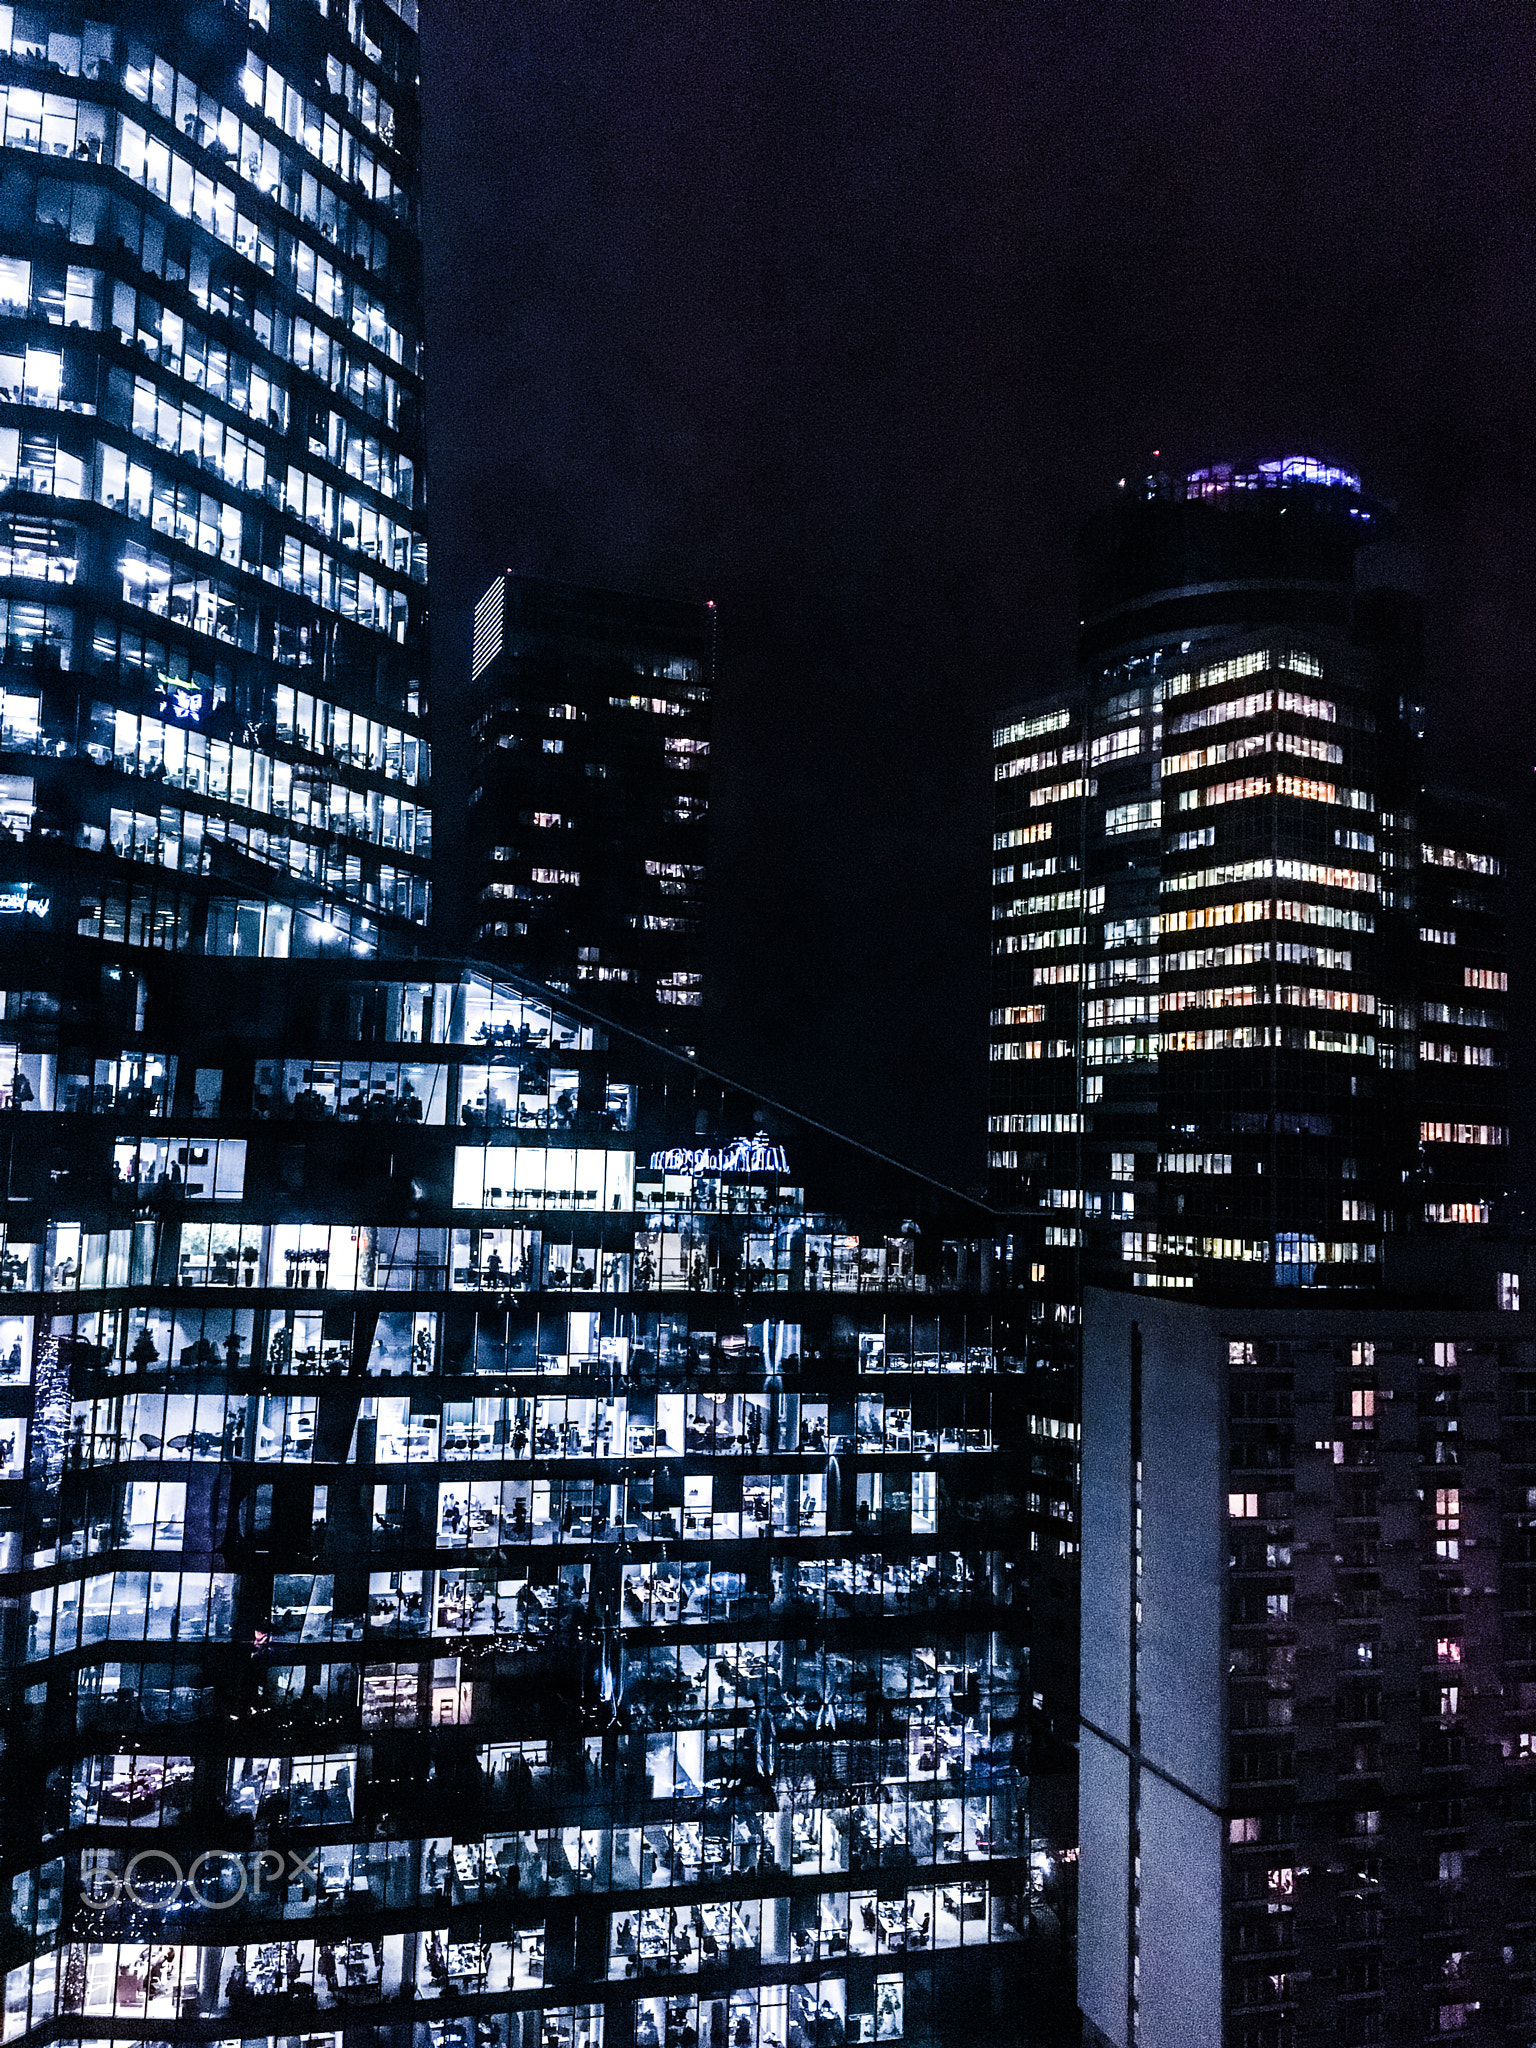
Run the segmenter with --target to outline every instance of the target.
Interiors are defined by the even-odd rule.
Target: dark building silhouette
[[[430,914],[418,115],[414,6],[235,0],[218,7],[105,3],[86,14],[50,5],[0,15],[0,81],[7,95],[0,194],[0,923],[138,948],[277,956],[408,951]]]
[[[491,584],[476,610],[472,671],[475,753],[468,817],[475,945],[560,989],[576,989],[605,1011],[679,1040],[693,1034],[703,997],[703,918],[707,839],[710,712],[715,658],[715,606],[586,589],[506,574]]]

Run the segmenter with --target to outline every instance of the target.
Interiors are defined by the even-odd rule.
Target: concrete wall
[[[1226,1740],[1226,1373],[1218,1323],[1210,1313],[1148,1298],[1089,1291],[1084,1332],[1082,1483],[1082,1677],[1080,1749],[1079,2001],[1084,2014],[1112,2043],[1125,2044],[1130,1932],[1129,1861],[1133,1804],[1140,1829],[1140,2048],[1220,2048],[1222,2002],[1222,1876]],[[1133,1326],[1139,1329],[1141,1350],[1142,1600],[1136,1675],[1141,1745],[1130,1753],[1134,1506],[1131,1419]]]
[[[1080,1834],[1078,1909],[1078,2001],[1082,2012],[1116,2048],[1127,2048],[1129,1941],[1129,1762],[1125,1753],[1083,1729],[1079,1749],[1079,1794]]]
[[[1222,2048],[1222,1831],[1221,1817],[1145,1768],[1139,1774],[1140,1880],[1140,2048]]]
[[[1152,1763],[1215,1807],[1224,1801],[1226,1772],[1226,1658],[1224,1653],[1227,1582],[1227,1378],[1220,1322],[1213,1313],[1155,1301],[1135,1304],[1142,1335],[1143,1607],[1138,1670],[1143,1755]]]
[[[1129,1326],[1114,1318],[1085,1324],[1081,1488],[1082,1569],[1079,1818],[1078,1980],[1080,2009],[1117,2048],[1125,2048],[1128,1999],[1130,1766],[1125,1747],[1129,1740],[1132,1506]]]
[[[1130,1420],[1130,1316],[1121,1312],[1126,1298],[1089,1291],[1095,1312],[1084,1321],[1081,1469],[1081,1712],[1083,1719],[1119,1743],[1129,1741],[1129,1654],[1131,1619],[1132,1482]]]

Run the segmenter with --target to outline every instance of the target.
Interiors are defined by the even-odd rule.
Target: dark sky
[[[1528,7],[1351,0],[949,6],[926,0],[429,0],[425,36],[432,541],[437,709],[467,665],[467,608],[498,567],[719,602],[710,890],[717,1005],[705,1043],[731,1071],[939,1174],[975,1182],[983,1153],[991,715],[1065,671],[1075,622],[1069,542],[1080,518],[1158,448],[1175,464],[1305,449],[1352,464],[1396,508],[1429,616],[1431,704],[1447,772],[1527,797],[1533,747],[1536,122]]]

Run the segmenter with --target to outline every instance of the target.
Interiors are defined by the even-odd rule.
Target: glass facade
[[[1375,724],[1364,670],[1347,648],[1294,634],[1227,640],[1219,650],[1162,649],[1113,664],[1065,714],[1051,747],[1017,740],[998,750],[1000,842],[1035,827],[1050,834],[1001,856],[994,878],[994,950],[1004,1005],[990,1047],[1001,1100],[1051,1101],[1051,1129],[1009,1131],[1004,1107],[996,1168],[1031,1176],[1058,1229],[1043,1249],[1059,1269],[1080,1249],[1090,1268],[1125,1263],[1135,1286],[1221,1285],[1230,1267],[1268,1266],[1276,1285],[1355,1281],[1377,1259],[1381,1194],[1373,1173],[1378,1014]],[[1037,1089],[1028,1067],[1057,1065],[1058,1086]],[[1077,772],[1067,780],[1043,758],[1066,756]]]
[[[407,951],[430,912],[430,763],[425,734],[425,542],[416,33],[399,12],[367,0],[245,0],[221,7],[0,8],[0,811],[0,922],[138,947],[274,956]]]
[[[993,1200],[1013,1214],[1031,1295],[1029,1348],[1040,1410],[1028,1503],[1030,1551],[1055,1600],[1076,1598],[1079,1308],[1086,1285],[1260,1302],[1281,1289],[1373,1292],[1422,1282],[1462,1227],[1501,1223],[1508,1139],[1502,824],[1497,806],[1425,786],[1421,621],[1400,592],[1357,589],[1355,550],[1384,520],[1350,474],[1297,458],[1251,472],[1152,478],[1089,524],[1082,543],[1083,627],[1078,681],[1023,705],[995,727],[988,1159]],[[1037,1671],[1071,1712],[1074,1643],[1064,1637],[1056,1675],[1048,1626],[1036,1637]]]
[[[565,991],[576,989],[600,1009],[677,1042],[694,1036],[703,999],[703,929],[716,623],[715,607],[587,589],[506,574],[489,586],[476,610],[473,658],[475,760],[469,810],[472,923],[477,948]]]
[[[367,2039],[424,2048],[806,2048],[807,2043],[1056,2039],[1069,1905],[1065,1874],[1032,1836],[1026,1725],[1030,1673],[1019,1559],[1026,1381],[1010,1318],[1011,1258],[986,1212],[785,1115],[771,1122],[699,1068],[481,970],[368,968],[146,957],[113,980],[76,952],[44,992],[6,997],[12,1174],[0,1268],[0,1495],[5,1684],[6,2038]]]
[[[1404,953],[1414,962],[1414,986],[1400,1018],[1395,1058],[1411,1073],[1414,1102],[1402,1123],[1413,1218],[1439,1233],[1449,1226],[1472,1226],[1480,1236],[1508,1223],[1509,1155],[1507,823],[1501,804],[1425,786],[1394,822],[1392,854]]]

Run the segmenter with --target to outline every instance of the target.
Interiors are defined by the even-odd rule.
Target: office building
[[[1497,805],[1426,787],[1418,621],[1411,599],[1369,586],[1367,546],[1389,523],[1351,473],[1303,458],[1147,479],[1090,521],[1082,537],[1079,677],[1011,714],[994,732],[993,983],[988,1152],[994,1201],[1013,1212],[1032,1291],[1034,1386],[1056,1434],[1041,1446],[1030,1502],[1040,1625],[1040,1677],[1072,1718],[1079,1303],[1088,1284],[1260,1303],[1291,1289],[1357,1296],[1381,1291],[1388,1256],[1499,1226],[1508,1152],[1502,818]]]
[[[1399,1206],[1407,1223],[1497,1229],[1508,1223],[1508,937],[1506,900],[1507,824],[1502,804],[1421,784],[1406,803],[1397,838],[1409,881],[1396,920],[1400,943],[1412,961],[1412,980],[1399,1022],[1398,1058],[1414,1075],[1395,1084],[1417,1107],[1396,1119],[1396,1127],[1411,1144],[1416,1122],[1421,1164]]]
[[[1054,2041],[1065,2025],[1061,1872],[1033,1847],[1022,1699],[1029,1685],[1016,1487],[1028,1389],[1010,1327],[1007,1255],[987,1212],[496,969],[144,956],[113,978],[87,948],[42,938],[4,1012],[13,1074],[0,1289],[0,1593],[4,1678],[5,2039],[256,2041],[405,2048],[804,2048],[804,2043]]]
[[[710,713],[715,659],[715,606],[587,589],[507,574],[490,585],[476,609],[472,666],[475,753],[469,811],[471,919],[475,947],[637,1026],[679,1041],[695,1034],[703,998],[703,923],[707,836]]]
[[[0,925],[139,948],[269,956],[409,952],[430,913],[418,100],[414,1],[228,0],[222,7],[104,3],[87,14],[54,5],[0,10],[0,667]]]
[[[1510,2048],[1536,2040],[1536,1581],[1536,1333],[1506,1246],[1476,1252],[1436,1306],[1196,1306],[1178,1296],[1089,1289],[1084,1323],[1083,1583],[1079,1994],[1094,2048],[1303,2048],[1303,2044],[1456,2042]]]

